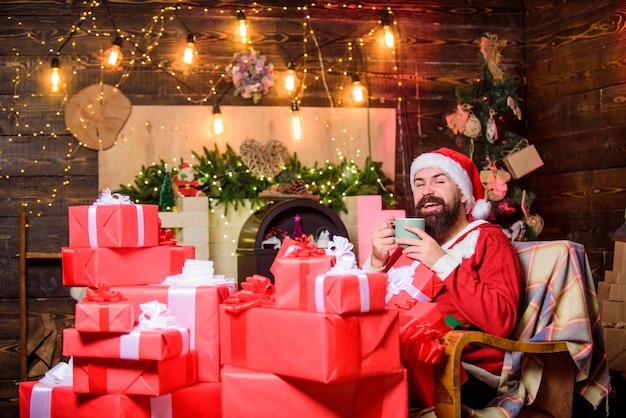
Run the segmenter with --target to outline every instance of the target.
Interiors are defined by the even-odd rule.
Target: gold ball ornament
[[[469,117],[465,125],[463,133],[466,136],[473,139],[477,138],[482,132],[482,127],[480,121],[476,116],[472,114]]]

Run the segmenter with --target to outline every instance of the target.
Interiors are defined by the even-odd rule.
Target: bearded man
[[[416,216],[425,218],[425,231],[409,226],[404,227],[420,238],[394,238],[394,217],[374,228],[372,235],[372,252],[362,267],[366,271],[386,271],[391,278],[400,266],[420,264],[428,268],[415,269],[413,274],[430,274],[433,278],[435,290],[432,299],[444,317],[453,319],[457,329],[478,330],[506,338],[513,330],[517,321],[522,275],[522,269],[512,244],[499,227],[486,221],[490,211],[490,205],[484,198],[484,191],[477,168],[468,157],[451,149],[443,148],[418,156],[411,164],[410,177]],[[494,396],[501,372],[504,353],[499,350],[469,345],[463,354],[462,360],[470,378],[461,391],[463,403],[475,409],[482,408]],[[398,244],[407,245],[403,250]]]

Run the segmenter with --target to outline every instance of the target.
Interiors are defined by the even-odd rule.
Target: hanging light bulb
[[[219,105],[219,104],[216,103],[213,107],[213,112],[212,110],[213,117],[212,126],[213,132],[216,136],[220,136],[224,131],[224,125],[221,112]]]
[[[59,59],[55,57],[55,58],[52,59],[51,64],[51,80],[52,92],[58,92],[59,90],[60,78],[60,66]]]
[[[183,63],[188,64],[192,64],[196,51],[195,44],[196,36],[192,34],[189,34],[187,39],[187,43],[183,53]]]
[[[366,88],[360,83],[360,78],[358,74],[354,73],[352,77],[351,97],[355,104],[362,104],[366,101],[367,92]]]
[[[109,49],[104,52],[104,65],[111,68],[117,68],[122,65],[123,59],[123,55],[121,49],[123,38],[118,36],[115,39],[112,45]]]
[[[293,93],[295,91],[297,79],[297,75],[294,66],[293,62],[289,62],[288,65],[288,69],[285,75],[284,84],[285,88],[289,93]]]
[[[392,20],[391,15],[388,10],[384,15],[381,22],[384,34],[384,39],[385,43],[388,48],[394,48],[395,44],[395,37],[393,31],[391,27]]]
[[[242,10],[237,12],[238,26],[238,34],[242,43],[244,43],[244,44],[248,42],[248,24],[246,19],[245,14]]]
[[[297,100],[292,101],[290,110],[291,116],[291,124],[293,137],[296,142],[300,142],[302,139],[301,116],[300,117],[299,106]]]

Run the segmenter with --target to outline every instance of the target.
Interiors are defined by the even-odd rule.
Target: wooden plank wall
[[[444,133],[444,116],[455,107],[454,87],[467,83],[479,73],[478,42],[482,32],[494,32],[509,42],[503,53],[502,70],[519,81],[520,95],[527,98],[524,108],[530,141],[536,144],[546,165],[528,178],[538,196],[534,209],[546,222],[543,239],[568,238],[584,243],[591,252],[594,271],[599,278],[611,257],[610,233],[623,223],[625,204],[626,152],[622,103],[624,79],[622,53],[624,10],[619,1],[559,2],[544,0],[430,0],[422,2],[388,1],[330,1],[306,7],[269,7],[286,3],[268,0],[255,8],[246,2],[189,1],[175,13],[162,8],[175,2],[168,0],[110,0],[94,8],[60,53],[62,74],[68,82],[62,93],[52,94],[48,90],[47,71],[51,59],[89,4],[62,0],[4,0],[0,11],[0,238],[0,415],[17,416],[16,383],[19,379],[18,279],[18,212],[28,213],[28,251],[57,251],[67,243],[67,206],[92,202],[97,196],[97,152],[82,148],[65,129],[62,106],[74,94],[92,83],[119,84],[133,104],[199,105],[206,96],[208,106],[221,97],[220,105],[253,105],[224,92],[228,85],[218,79],[233,53],[242,47],[233,40],[232,29],[236,9],[245,9],[251,26],[253,46],[273,62],[277,71],[285,71],[288,61],[295,61],[297,70],[308,69],[310,85],[302,99],[302,106],[328,106],[329,99],[320,75],[320,62],[334,71],[325,77],[330,92],[350,82],[342,71],[355,71],[348,58],[352,54],[363,82],[369,87],[370,106],[398,108],[396,192],[403,207],[411,201],[406,184],[410,162],[417,153],[441,146],[455,146]],[[50,314],[58,329],[71,325],[73,305],[61,283],[60,263],[54,260],[29,263],[27,276],[29,318],[36,322]],[[155,28],[164,28],[157,47],[151,50],[152,63],[135,65],[125,78],[120,71],[101,71],[98,54],[112,44],[109,36],[100,36],[116,27],[139,43],[156,15]],[[367,35],[388,5],[394,12],[401,43],[395,55],[376,47],[376,37]],[[177,63],[177,53],[190,31],[197,33],[198,65],[183,73]],[[288,106],[289,100],[274,92],[262,98],[265,105]],[[310,29],[315,35],[302,42]],[[347,43],[356,42],[351,54]],[[133,46],[124,44],[127,54]]]
[[[566,238],[586,244],[596,280],[603,280],[605,269],[612,269],[613,232],[624,223],[626,204],[626,106],[626,68],[623,60],[626,40],[626,3],[604,0],[590,2],[557,2],[546,0],[528,0],[524,2],[525,18],[525,52],[528,129],[529,140],[535,144],[545,163],[532,177],[531,189],[537,193],[536,211],[541,214],[546,224],[542,239]]]

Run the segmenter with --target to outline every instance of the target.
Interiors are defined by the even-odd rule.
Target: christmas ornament
[[[489,113],[490,115],[489,119],[487,123],[486,132],[485,134],[488,141],[488,142],[493,144],[498,138],[498,132],[496,124],[494,119],[494,115],[497,113],[492,109],[490,109]]]
[[[177,195],[182,197],[187,196],[203,196],[207,195],[198,188],[206,182],[206,178],[202,178],[196,179],[193,167],[188,163],[184,162],[181,167],[178,174],[174,177],[174,182],[176,186],[176,191]]]
[[[230,64],[226,67],[225,76],[226,80],[232,82],[235,88],[234,96],[240,95],[244,98],[252,98],[255,104],[259,102],[263,94],[268,94],[274,83],[274,65],[263,55],[258,55],[256,51],[245,50],[234,54]]]
[[[465,126],[463,133],[466,136],[472,139],[477,138],[482,132],[482,126],[479,119],[474,115],[470,114]]]
[[[480,50],[483,56],[487,66],[492,75],[494,83],[498,83],[504,79],[504,75],[501,69],[498,67],[501,60],[501,55],[500,50],[507,46],[507,40],[499,40],[497,35],[489,33],[484,33],[481,40]]]
[[[302,236],[303,234],[302,228],[300,223],[301,219],[300,215],[296,215],[294,218],[294,227],[292,235],[292,239],[296,239]]]
[[[480,178],[485,190],[488,201],[497,202],[505,198],[508,190],[507,182],[511,179],[511,175],[506,170],[500,169],[489,169],[480,171]]]
[[[240,153],[243,163],[249,168],[251,172],[260,177],[273,177],[282,171],[289,157],[287,149],[283,143],[277,140],[271,140],[265,143],[262,143],[254,139],[246,139],[240,146]]]

